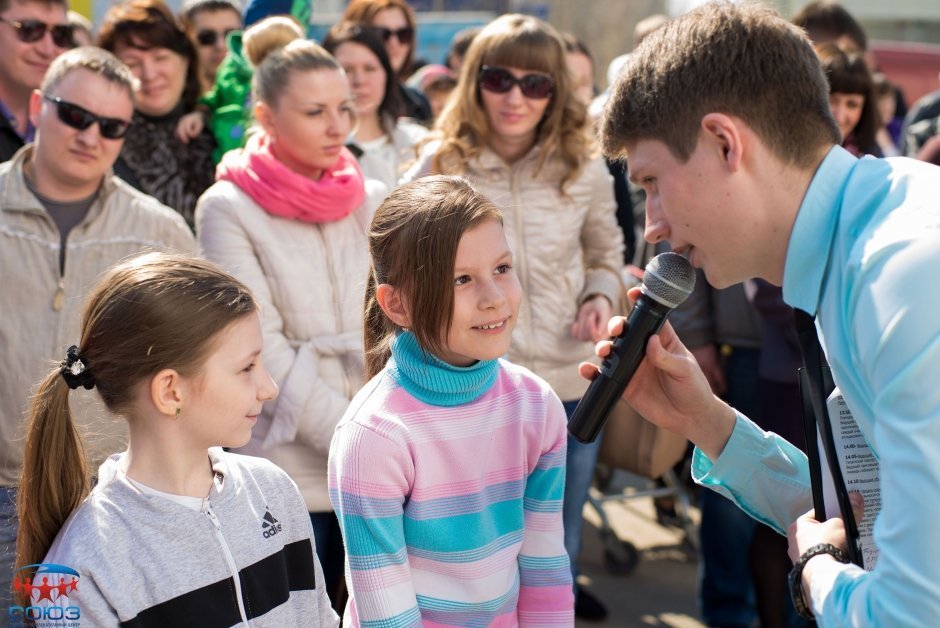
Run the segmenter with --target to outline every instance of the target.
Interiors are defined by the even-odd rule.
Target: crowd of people
[[[709,626],[802,626],[815,614],[821,625],[913,625],[940,614],[937,566],[923,521],[933,515],[937,469],[928,444],[940,416],[931,376],[940,365],[935,296],[914,283],[937,256],[939,172],[917,161],[883,159],[898,154],[939,161],[937,94],[912,106],[874,65],[862,27],[836,2],[813,0],[787,21],[760,7],[713,1],[675,20],[658,15],[637,24],[635,49],[611,63],[609,89],[598,92],[589,47],[537,17],[509,13],[458,35],[442,63],[425,64],[417,55],[417,18],[405,0],[353,0],[322,42],[308,40],[309,1],[188,0],[177,16],[160,0],[125,0],[112,6],[99,26],[68,12],[66,0],[0,0],[0,303],[0,621],[47,619],[53,606],[91,625],[379,625],[565,625],[607,617],[605,604],[577,582],[583,515],[600,448],[568,437],[566,426],[620,322],[624,264],[641,266],[655,251],[678,249],[700,270],[696,291],[650,347],[625,397],[643,416],[690,438],[694,478],[703,486],[700,604]],[[873,573],[843,564],[841,522],[812,520],[803,439],[793,306],[817,316],[836,382],[885,469],[878,541],[883,554]],[[791,602],[786,576],[795,562],[799,579]]]

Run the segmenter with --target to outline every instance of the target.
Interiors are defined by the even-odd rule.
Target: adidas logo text
[[[271,538],[282,530],[282,525],[274,517],[269,510],[266,509],[266,512],[262,520],[263,538]]]

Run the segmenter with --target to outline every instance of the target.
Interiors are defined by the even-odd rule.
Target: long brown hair
[[[564,191],[565,185],[576,178],[585,162],[597,151],[588,121],[586,106],[573,94],[562,37],[552,26],[533,16],[510,14],[494,19],[473,39],[462,64],[457,86],[435,125],[435,132],[424,143],[442,140],[432,162],[432,170],[437,173],[460,174],[464,172],[466,160],[480,154],[490,141],[489,125],[479,92],[478,77],[483,65],[509,67],[546,73],[552,77],[555,84],[551,100],[536,131],[536,142],[543,143],[537,162],[537,173],[551,157],[558,157],[563,165],[562,175],[557,182],[560,190]]]
[[[152,253],[126,261],[105,272],[92,291],[84,308],[79,351],[87,386],[94,386],[109,410],[132,420],[135,386],[164,369],[173,368],[184,376],[196,375],[211,352],[217,335],[232,323],[258,309],[248,288],[207,261],[189,256]],[[23,470],[17,494],[19,525],[16,552],[16,568],[41,562],[66,518],[82,502],[88,491],[88,473],[81,439],[69,409],[69,385],[58,367],[45,377],[34,397],[27,427]]]
[[[383,312],[376,299],[377,286],[384,283],[394,286],[409,304],[411,329],[423,350],[439,353],[453,316],[454,294],[454,265],[457,250],[462,234],[485,219],[503,221],[499,209],[462,177],[437,175],[421,178],[397,188],[389,195],[375,213],[369,232],[370,269],[366,288],[364,322],[366,366],[366,379],[371,378],[381,371],[388,359],[390,342],[399,329]]]

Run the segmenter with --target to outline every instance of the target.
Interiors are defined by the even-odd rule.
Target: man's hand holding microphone
[[[653,258],[647,266],[642,287],[630,289],[628,296],[634,307],[628,319],[620,316],[611,319],[608,326],[612,339],[598,342],[595,351],[604,361],[600,367],[584,362],[579,367],[580,376],[593,381],[569,422],[569,432],[578,440],[589,442],[595,439],[615,402],[622,396],[641,416],[659,426],[682,435],[694,443],[713,461],[720,455],[733,430],[736,418],[735,411],[712,393],[711,387],[690,351],[683,345],[665,317],[691,293],[694,283],[694,272],[686,259],[674,253],[665,253]]]

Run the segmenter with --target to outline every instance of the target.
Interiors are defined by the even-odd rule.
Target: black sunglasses
[[[479,75],[479,83],[482,88],[488,91],[501,94],[509,92],[515,85],[519,86],[522,93],[525,97],[532,99],[544,99],[552,96],[554,87],[554,80],[549,76],[542,74],[527,74],[517,79],[511,72],[504,68],[487,66],[482,66]]]
[[[383,42],[388,42],[392,36],[396,37],[400,43],[406,45],[412,42],[414,35],[414,29],[407,26],[396,30],[392,30],[384,27],[377,27],[376,30],[380,36]]]
[[[75,104],[65,101],[60,98],[43,94],[43,98],[56,106],[59,120],[73,129],[84,130],[88,128],[94,123],[98,123],[101,136],[105,138],[114,140],[123,138],[131,125],[131,121],[118,118],[101,117]]]
[[[32,43],[41,40],[48,30],[51,34],[52,40],[57,47],[65,49],[74,47],[74,26],[70,24],[64,24],[50,25],[42,21],[31,19],[20,21],[5,18],[0,15],[0,22],[4,22],[12,26],[16,31],[18,39],[25,43]]]
[[[240,29],[228,29],[224,31],[217,31],[209,29],[204,30],[201,30],[196,33],[196,39],[199,45],[204,46],[215,46],[220,37],[223,43],[229,34]]]

